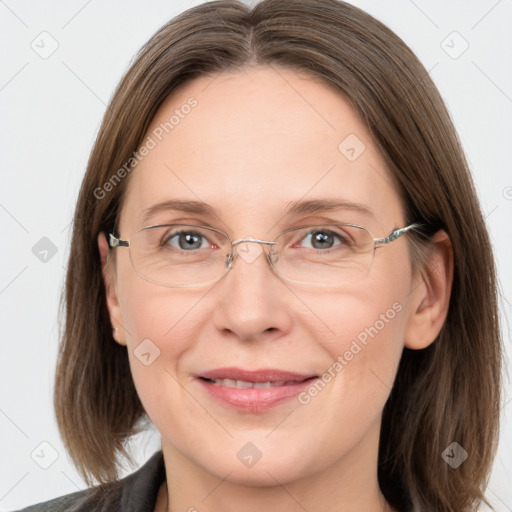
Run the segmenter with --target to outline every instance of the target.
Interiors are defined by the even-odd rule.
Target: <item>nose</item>
[[[278,337],[291,328],[291,315],[286,299],[286,287],[270,267],[266,254],[259,242],[264,242],[251,238],[246,238],[233,242],[235,256],[227,261],[231,268],[218,285],[218,302],[214,315],[214,323],[219,330],[233,335],[244,340],[261,339],[264,332],[266,337],[271,331],[273,337]],[[270,248],[272,243],[266,243]]]

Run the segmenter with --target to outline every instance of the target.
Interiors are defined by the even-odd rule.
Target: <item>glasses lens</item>
[[[358,226],[342,224],[324,224],[291,229],[283,233],[276,238],[277,245],[270,246],[270,260],[274,269],[279,276],[289,281],[314,285],[333,286],[350,283],[362,279],[368,272],[373,262],[374,246],[373,239],[367,230]],[[192,224],[172,224],[146,227],[136,233],[130,240],[130,255],[134,269],[140,277],[148,281],[165,286],[176,287],[187,287],[206,284],[217,281],[230,269],[226,262],[230,252],[231,244],[227,236],[221,231]]]
[[[146,227],[136,233],[130,241],[130,255],[134,269],[140,277],[151,282],[166,286],[179,287],[191,286],[215,281],[228,271],[225,262],[230,252],[230,243],[227,237],[220,231],[195,225],[183,224],[173,224]]]
[[[289,230],[280,235],[276,240],[279,244],[279,257],[274,260],[274,268],[281,277],[290,281],[327,286],[335,286],[356,281],[364,277],[368,272],[372,264],[374,252],[374,246],[373,239],[367,230],[359,226],[340,224],[325,224]]]

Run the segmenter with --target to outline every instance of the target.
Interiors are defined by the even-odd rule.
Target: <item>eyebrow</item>
[[[156,204],[143,210],[140,217],[143,224],[146,222],[155,214],[166,211],[178,211],[192,213],[207,216],[217,216],[216,210],[212,206],[200,201],[171,199],[173,200],[167,200]]]
[[[299,201],[290,201],[285,211],[285,215],[312,215],[318,213],[329,212],[343,210],[350,210],[370,216],[374,216],[373,212],[364,204],[344,200],[328,199],[310,199],[312,200]]]
[[[308,200],[289,201],[282,217],[290,216],[309,215],[326,212],[331,212],[343,210],[351,210],[369,216],[375,217],[372,211],[364,204],[344,200],[328,199],[312,199]],[[172,199],[161,202],[144,209],[141,213],[141,220],[144,224],[155,214],[166,211],[178,211],[197,214],[212,217],[220,217],[217,210],[210,205],[201,201]]]

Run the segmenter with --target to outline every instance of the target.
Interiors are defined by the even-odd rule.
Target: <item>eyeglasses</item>
[[[146,281],[168,287],[190,287],[211,284],[221,279],[233,267],[238,255],[251,264],[264,250],[249,243],[265,244],[267,259],[273,272],[285,281],[318,286],[336,286],[352,283],[366,276],[371,268],[376,248],[389,244],[410,230],[418,228],[419,223],[393,230],[386,238],[373,238],[365,227],[351,224],[327,223],[323,224],[291,228],[278,235],[274,241],[265,241],[250,237],[231,241],[227,234],[215,228],[192,224],[177,224],[155,225],[142,228],[133,235],[130,241],[124,241],[109,232],[108,241],[109,248],[128,247],[131,261],[135,272]]]

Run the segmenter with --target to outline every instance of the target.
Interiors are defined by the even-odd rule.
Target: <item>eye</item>
[[[163,237],[161,245],[168,245],[173,248],[187,251],[201,249],[211,247],[211,245],[204,234],[199,231],[181,230],[182,231],[168,233]]]
[[[344,237],[341,233],[337,233],[331,230],[321,229],[313,230],[306,234],[302,241],[306,240],[311,244],[311,248],[323,250],[330,249],[333,247],[341,245],[348,245],[349,243],[346,237]],[[338,240],[338,243],[335,242]]]

